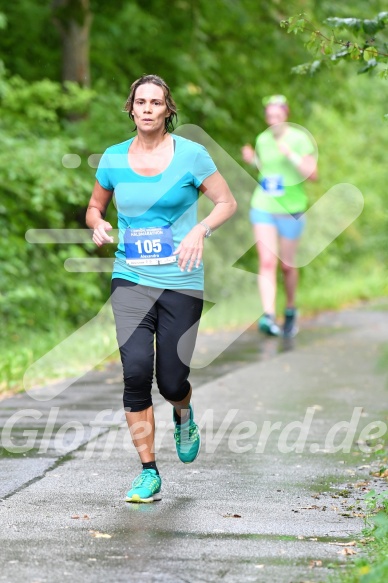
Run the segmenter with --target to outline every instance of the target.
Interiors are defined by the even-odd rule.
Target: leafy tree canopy
[[[281,26],[287,29],[288,33],[308,35],[305,45],[308,51],[315,57],[313,61],[299,65],[293,68],[294,72],[300,74],[313,74],[322,68],[322,64],[336,64],[342,60],[349,60],[359,62],[358,74],[365,73],[376,68],[380,77],[387,79],[388,75],[388,37],[387,33],[388,23],[388,11],[384,11],[371,18],[341,17],[335,16],[325,19],[321,25],[315,23],[302,13],[293,16],[281,22]]]

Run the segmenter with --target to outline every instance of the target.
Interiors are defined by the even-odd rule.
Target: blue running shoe
[[[161,500],[161,478],[154,469],[144,469],[140,475],[136,477],[132,484],[132,488],[128,491],[126,499],[127,502],[142,503],[149,503]]]
[[[197,457],[199,453],[201,442],[199,429],[193,418],[193,410],[190,404],[189,406],[190,416],[187,422],[183,424],[176,424],[176,414],[174,409],[173,412],[173,417],[175,425],[174,437],[176,446],[176,450],[179,458],[183,463],[192,463]]]
[[[280,328],[276,323],[274,317],[268,314],[264,314],[258,321],[258,327],[259,331],[271,336],[279,336],[281,332]]]
[[[287,308],[285,311],[285,318],[283,326],[283,336],[286,338],[292,338],[296,335],[298,331],[298,327],[296,321],[297,316],[297,312],[295,308]]]

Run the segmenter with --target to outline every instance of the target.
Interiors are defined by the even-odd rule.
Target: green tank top
[[[307,198],[304,187],[305,178],[300,173],[295,166],[280,150],[270,128],[257,137],[255,149],[261,165],[258,180],[258,184],[252,196],[251,207],[272,213],[296,213],[305,211],[307,207]],[[292,151],[301,156],[309,155],[314,153],[314,146],[308,135],[293,126],[289,126],[282,139]]]

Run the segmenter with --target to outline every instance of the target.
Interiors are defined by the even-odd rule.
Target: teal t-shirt
[[[304,179],[290,160],[280,152],[276,141],[270,129],[268,129],[257,137],[255,149],[261,164],[258,180],[258,185],[254,191],[251,203],[253,208],[273,213],[296,213],[305,211],[307,207],[307,198],[304,186]],[[301,156],[309,155],[314,153],[314,146],[307,134],[291,125],[281,139],[289,146],[292,151]]]
[[[155,176],[143,176],[133,171],[129,165],[128,150],[134,138],[108,148],[102,156],[95,176],[103,188],[114,191],[114,200],[118,215],[119,244],[116,251],[112,277],[126,279],[143,285],[165,289],[203,289],[204,283],[203,264],[189,272],[180,270],[177,261],[169,262],[173,258],[169,249],[175,250],[184,237],[197,223],[197,207],[200,184],[218,169],[205,148],[201,145],[176,135],[172,135],[174,142],[174,153],[172,161],[165,171]]]

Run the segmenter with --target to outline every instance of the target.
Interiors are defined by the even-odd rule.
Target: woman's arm
[[[203,250],[203,241],[207,231],[207,227],[213,231],[219,227],[231,217],[237,211],[237,203],[229,188],[227,183],[220,173],[217,171],[204,180],[200,187],[205,196],[213,202],[214,208],[210,213],[203,221],[205,225],[198,223],[186,236],[182,241],[174,253],[179,255],[178,260],[178,265],[183,272],[186,268],[189,272],[194,266],[199,267],[202,258]]]
[[[93,235],[92,239],[96,245],[100,247],[106,243],[113,243],[113,237],[108,236],[106,232],[112,229],[112,227],[110,223],[104,220],[105,214],[108,206],[112,198],[113,192],[102,187],[97,180],[96,180],[86,214],[86,223],[89,228],[93,229]]]
[[[317,161],[313,155],[305,155],[303,156],[292,151],[288,145],[283,141],[278,140],[278,147],[281,153],[288,158],[288,159],[296,168],[303,178],[313,181],[317,180],[318,176],[317,167]]]
[[[212,201],[215,206],[211,212],[204,220],[211,230],[215,230],[230,218],[237,211],[237,203],[227,183],[220,173],[217,170],[216,172],[204,180],[200,188],[204,195]]]
[[[300,162],[294,156],[294,160],[297,170],[302,174],[302,176],[311,181],[315,181],[318,179],[317,162],[313,155],[308,155],[302,156]],[[291,162],[294,162],[291,158]]]

